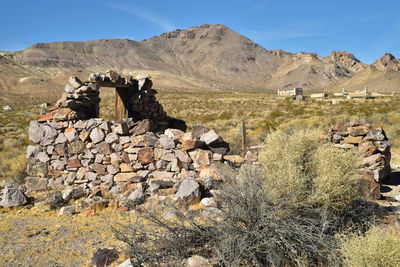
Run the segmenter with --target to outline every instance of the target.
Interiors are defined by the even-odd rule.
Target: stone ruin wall
[[[359,148],[363,156],[363,161],[365,168],[361,171],[368,188],[367,194],[376,199],[380,199],[380,183],[390,176],[391,171],[390,162],[391,157],[390,144],[384,130],[380,127],[374,129],[371,124],[361,121],[355,121],[347,123],[334,125],[330,127],[328,134],[328,141],[332,142],[334,147],[342,149],[348,149]]]
[[[168,117],[155,97],[156,90],[150,88],[152,84],[149,76],[142,76],[136,79],[115,78],[113,71],[105,75],[93,74],[89,77],[90,82],[82,83],[77,77],[71,77],[65,87],[65,93],[49,113],[44,115],[37,121],[32,121],[29,126],[29,138],[34,144],[27,147],[27,156],[28,160],[26,184],[27,191],[57,190],[63,192],[65,199],[85,197],[102,199],[111,198],[141,202],[146,197],[154,194],[161,189],[168,189],[175,193],[175,199],[187,202],[200,199],[202,190],[209,189],[221,179],[218,169],[209,166],[220,161],[232,164],[240,164],[244,160],[239,156],[226,155],[230,147],[217,132],[199,125],[193,127],[193,131],[187,133],[184,122]],[[98,118],[99,88],[101,81],[121,84],[126,82],[138,85],[130,98],[130,117],[113,121]]]
[[[126,201],[142,202],[146,197],[153,196],[162,189],[173,193],[175,199],[188,203],[200,200],[203,192],[212,189],[214,185],[222,180],[220,170],[212,165],[219,162],[240,165],[245,160],[239,156],[227,155],[230,147],[217,132],[198,125],[190,132],[185,132],[186,126],[184,122],[167,116],[154,95],[158,92],[152,88],[152,83],[148,75],[142,75],[136,78],[125,78],[109,70],[105,75],[91,74],[88,82],[82,82],[74,76],[69,79],[62,97],[50,111],[37,120],[30,123],[29,130],[29,138],[34,144],[27,147],[28,166],[25,187],[30,191],[57,190],[63,192],[65,200],[86,197],[90,199],[116,199]],[[382,128],[373,129],[371,125],[364,122],[351,122],[332,126],[328,134],[328,139],[336,147],[342,149],[358,148],[363,152],[365,168],[362,173],[368,186],[368,194],[375,198],[380,198],[380,184],[390,173],[390,144]],[[128,107],[128,118],[111,121],[99,118],[99,88],[104,85],[109,86],[129,85],[130,91]],[[246,160],[250,162],[258,161],[255,154],[251,158],[247,155]]]

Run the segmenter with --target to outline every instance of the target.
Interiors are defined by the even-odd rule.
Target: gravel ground
[[[108,210],[101,211],[101,213],[88,217],[81,215],[59,215],[57,211],[43,212],[35,208],[29,209],[22,208],[13,210],[0,210],[0,248],[2,253],[0,255],[0,266],[87,266],[90,262],[92,255],[97,248],[117,248],[121,253],[117,263],[123,262],[127,257],[123,252],[124,244],[116,240],[110,227],[119,223],[127,224],[133,221],[134,217],[127,212],[123,212]]]

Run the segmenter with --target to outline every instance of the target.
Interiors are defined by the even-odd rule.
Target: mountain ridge
[[[386,54],[370,65],[363,63],[349,52],[333,50],[329,56],[323,57],[313,53],[292,53],[279,49],[267,49],[240,34],[221,24],[211,25],[206,24],[199,26],[193,26],[187,29],[168,32],[140,41],[125,39],[104,39],[85,41],[75,41],[38,43],[18,52],[0,52],[0,89],[0,93],[7,91],[16,93],[25,92],[29,84],[22,85],[17,82],[22,78],[36,76],[45,82],[32,84],[31,91],[45,94],[60,89],[54,89],[63,77],[76,72],[81,76],[93,71],[103,71],[113,69],[129,74],[140,72],[151,72],[156,82],[160,77],[159,86],[171,89],[183,88],[190,89],[274,91],[278,89],[302,86],[305,92],[324,91],[333,91],[344,86],[350,89],[368,87],[374,90],[385,92],[398,91],[400,87],[400,60],[390,54]],[[42,85],[46,90],[39,90]]]

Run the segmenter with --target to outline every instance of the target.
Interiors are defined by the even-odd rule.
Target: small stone
[[[75,206],[65,206],[67,207],[62,207],[60,210],[60,215],[71,215],[75,214]]]
[[[201,135],[200,140],[204,142],[208,145],[218,144],[222,142],[224,142],[223,141],[222,137],[218,135],[215,131],[213,129]]]
[[[192,255],[187,261],[186,267],[212,267],[213,265],[205,258],[199,255]]]
[[[386,134],[385,133],[381,127],[378,128],[372,131],[368,132],[364,139],[368,140],[377,141],[382,141],[387,140]]]
[[[82,166],[80,160],[78,159],[70,159],[68,162],[68,167],[73,168],[78,168]]]
[[[191,178],[185,178],[180,182],[178,191],[175,195],[174,200],[182,202],[189,205],[189,204],[193,204],[198,201],[199,201],[200,195],[200,186],[197,181]]]
[[[104,155],[109,155],[111,154],[111,150],[110,145],[106,142],[102,142],[98,144],[97,143],[96,149],[97,147],[98,152]]]
[[[118,252],[116,249],[98,248],[100,249],[97,249],[93,256],[91,260],[91,266],[102,267],[111,266],[111,264],[117,260],[119,257]]]
[[[347,130],[350,136],[356,137],[359,136],[365,136],[370,130],[368,126],[368,125],[364,126],[358,126],[348,127]]]
[[[200,204],[201,204],[205,207],[218,207],[218,204],[215,199],[211,198],[203,198],[202,200],[201,198]]]
[[[45,177],[47,176],[48,168],[48,163],[38,162],[30,160],[29,160],[27,165],[27,169],[26,170],[28,175],[33,176]]]
[[[78,154],[83,152],[85,148],[85,146],[83,142],[81,141],[75,141],[69,144],[68,145],[68,153],[71,154]]]
[[[89,131],[88,133],[85,129],[84,131],[82,131],[80,135],[79,136],[79,137],[82,142],[86,142],[88,140],[89,136]]]
[[[366,158],[363,158],[363,161],[365,165],[370,166],[374,164],[375,163],[382,161],[384,159],[383,155],[379,154],[374,154]]]
[[[147,119],[143,119],[145,120],[138,121],[138,122],[135,127],[134,126],[130,132],[133,133],[137,135],[141,135],[147,132],[150,132],[154,130],[154,123],[151,121]]]
[[[129,166],[129,165],[125,163],[122,163],[119,165],[120,171],[124,173],[125,172],[132,172],[132,170]]]
[[[244,162],[244,158],[238,155],[225,155],[223,158],[223,159],[232,163],[238,165],[242,164]]]
[[[85,190],[81,187],[77,187],[72,189],[70,188],[65,190],[63,194],[63,199],[66,201],[68,201],[72,199],[76,200],[77,199],[82,198],[86,196],[86,194]]]
[[[6,185],[3,192],[3,196],[1,201],[0,202],[0,206],[7,207],[5,208],[20,206],[24,205],[27,203],[27,199],[24,194],[20,191],[16,185]]]
[[[128,196],[127,200],[133,201],[136,204],[141,204],[139,203],[143,202],[145,196],[144,193],[143,188],[141,184],[142,183],[138,183],[138,185],[137,189]]]
[[[96,180],[98,176],[97,173],[91,172],[86,172],[85,177],[85,179],[90,181],[94,181]]]
[[[130,140],[130,136],[122,136],[119,138],[119,142],[122,146],[123,145],[129,142]]]
[[[35,146],[29,145],[26,150],[26,158],[29,159],[31,157],[35,157],[35,156],[40,150],[40,146]]]
[[[110,144],[112,144],[118,141],[118,139],[119,139],[117,134],[112,132],[113,133],[110,133],[106,136],[105,141],[106,142]]]
[[[104,134],[102,130],[98,128],[95,128],[91,131],[90,136],[90,137],[93,143],[96,144],[104,140],[105,135]]]
[[[107,165],[107,171],[108,173],[113,175],[117,173],[118,172],[118,168],[116,166],[112,165]]]
[[[122,160],[116,153],[112,153],[110,156],[111,160],[111,164],[115,166],[118,166],[122,161]]]
[[[164,149],[169,150],[175,148],[175,143],[173,139],[166,137],[161,137],[159,140],[159,141],[161,145]]]
[[[129,132],[129,127],[125,121],[120,121],[122,122],[116,123],[114,125],[113,132],[121,135],[127,135]]]
[[[134,267],[130,259],[127,259],[127,260],[120,264],[121,265],[115,266],[118,267]]]
[[[210,165],[212,154],[212,152],[207,150],[204,150],[198,149],[194,151],[190,151],[189,154],[193,161],[193,164],[195,168],[199,167],[203,165]]]
[[[41,162],[45,163],[49,161],[50,159],[47,154],[46,152],[39,152],[38,154],[37,152],[36,158]]]
[[[55,144],[64,144],[67,140],[64,134],[65,133],[60,133],[55,140]]]
[[[165,136],[174,140],[178,140],[186,133],[182,131],[177,129],[169,129],[171,128],[164,130],[164,134],[167,135]]]
[[[143,164],[147,164],[153,162],[154,160],[154,152],[152,147],[147,147],[140,149],[140,150],[138,154],[138,159],[139,163]]]
[[[361,136],[354,137],[352,136],[347,136],[349,137],[344,137],[342,141],[340,142],[344,144],[349,144],[358,145],[361,141],[364,138]]]
[[[192,138],[195,139],[200,139],[201,136],[209,131],[210,130],[203,125],[199,124],[195,124],[192,128]]]
[[[97,174],[102,175],[106,175],[107,173],[105,165],[97,163],[93,163],[95,164],[90,165],[90,168],[96,172]]]
[[[223,155],[222,154],[214,153],[213,156],[213,161],[222,161],[223,157]],[[248,153],[250,152],[251,153],[249,150]],[[247,157],[247,154],[246,155]]]
[[[77,89],[78,88],[84,84],[82,82],[78,77],[74,76],[70,76],[68,80],[68,84],[69,84],[75,88]]]
[[[119,173],[114,176],[114,182],[126,182],[130,180],[132,178],[136,176],[137,175],[133,172],[128,172],[124,173]]]
[[[75,89],[75,87],[69,84],[66,84],[65,87],[64,91],[69,94],[70,94],[74,93]]]

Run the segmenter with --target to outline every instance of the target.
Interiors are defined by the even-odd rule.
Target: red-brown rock
[[[144,164],[152,163],[154,160],[154,152],[152,147],[145,147],[141,149],[140,150],[138,154],[138,159],[139,163]]]

